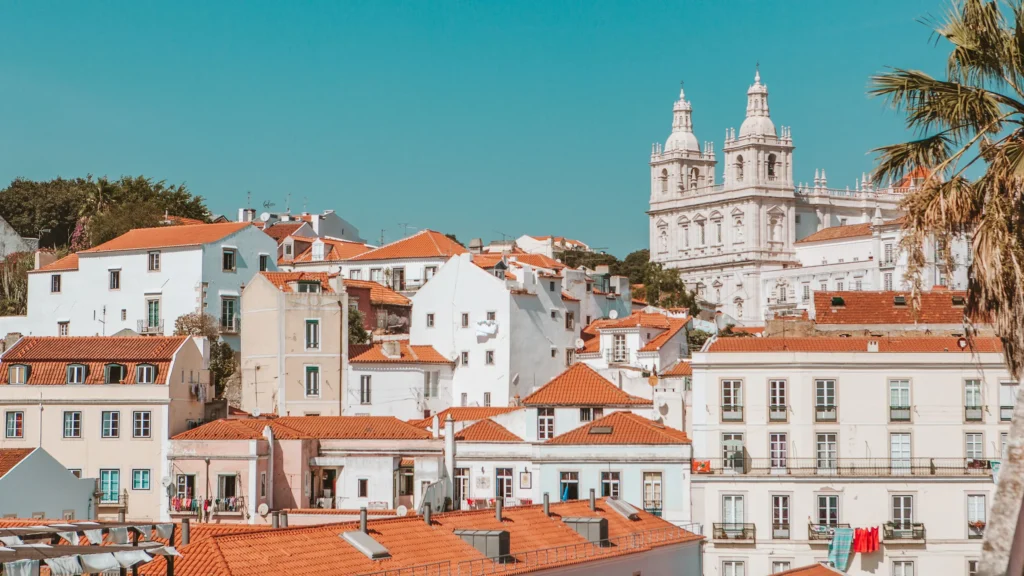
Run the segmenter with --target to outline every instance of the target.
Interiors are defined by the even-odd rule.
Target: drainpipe
[[[273,431],[271,425],[264,426],[263,435],[268,443],[268,469],[267,473],[268,479],[267,484],[267,503],[269,508],[274,508],[274,485],[275,469],[274,465],[275,441]]]
[[[455,442],[454,421],[450,413],[444,423],[445,429],[445,470],[448,478],[447,489],[447,496],[453,507],[457,504],[454,501],[454,479],[455,457]]]
[[[543,511],[545,516],[550,516],[550,507],[549,492],[545,492],[543,495]]]
[[[497,522],[501,522],[503,519],[502,510],[503,512],[503,498],[498,496],[495,500],[495,514]]]

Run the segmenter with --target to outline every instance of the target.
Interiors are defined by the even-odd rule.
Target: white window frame
[[[133,438],[150,438],[152,433],[152,413],[149,411],[133,411]]]
[[[120,411],[101,411],[101,438],[120,438]]]
[[[320,331],[320,318],[306,318],[304,322],[305,332],[304,340],[306,350],[320,350],[321,346]]]
[[[319,398],[321,394],[320,365],[304,365],[304,390],[306,398]]]
[[[372,375],[360,375],[360,405],[370,405],[372,402]]]
[[[538,440],[548,440],[554,437],[555,421],[555,409],[550,407],[538,408],[537,416],[538,420],[537,429]]]
[[[82,438],[82,411],[63,411],[63,438],[70,439]]]
[[[68,364],[66,371],[67,378],[66,380],[67,384],[84,384],[87,376],[87,366],[80,364]]]

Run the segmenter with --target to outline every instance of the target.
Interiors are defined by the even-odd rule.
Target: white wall
[[[394,416],[402,420],[421,419],[427,410],[434,414],[452,405],[452,369],[447,366],[422,364],[349,364],[349,375],[346,379],[343,401],[343,415]],[[438,395],[433,398],[424,398],[424,383],[426,373],[435,374],[438,382]],[[361,380],[364,375],[371,377],[371,404],[360,404]]]

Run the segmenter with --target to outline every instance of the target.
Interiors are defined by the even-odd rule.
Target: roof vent
[[[599,544],[608,540],[608,522],[606,518],[594,517],[566,517],[562,519],[564,523],[570,527],[580,535],[592,543]]]
[[[605,500],[605,505],[629,520],[638,520],[638,509],[626,502],[622,500],[611,498]]]
[[[613,426],[592,426],[589,430],[589,434],[611,434],[613,431]]]
[[[834,306],[845,306],[845,302],[843,298],[839,296],[833,296],[831,299],[831,305]]]
[[[510,535],[508,531],[502,530],[477,530],[457,529],[452,532],[461,538],[488,558],[497,559],[500,561],[511,560],[510,551]]]
[[[902,295],[899,295],[894,297],[893,301],[895,306],[905,306],[906,304],[906,297]]]
[[[369,535],[358,530],[341,533],[340,537],[366,556],[373,560],[378,560],[392,557],[387,549]]]
[[[965,304],[965,299],[963,296],[955,295],[953,296],[952,297],[952,305],[955,306],[964,306]]]
[[[872,340],[867,342],[867,351],[870,352],[878,352],[879,350],[879,342],[876,340]]]

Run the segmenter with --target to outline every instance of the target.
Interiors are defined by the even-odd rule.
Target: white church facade
[[[777,130],[769,112],[768,91],[758,72],[747,94],[746,116],[738,132],[728,128],[721,154],[724,161],[721,183],[717,179],[718,157],[710,141],[701,147],[693,130],[692,107],[682,91],[674,105],[672,131],[664,145],[654,143],[650,160],[651,184],[649,215],[651,260],[679,270],[684,281],[703,299],[744,326],[762,324],[771,314],[803,308],[814,299],[809,294],[820,289],[900,289],[906,268],[894,251],[888,256],[871,253],[891,244],[890,250],[898,250],[898,239],[879,244],[875,229],[896,230],[893,221],[900,217],[899,200],[918,182],[911,176],[896,185],[877,186],[867,178],[859,179],[853,189],[829,189],[824,169],[815,171],[813,187],[794,182],[794,142],[791,130],[784,126]],[[857,267],[841,259],[832,263],[817,256],[817,252],[832,250],[831,240],[849,240],[848,231],[822,233],[829,228],[858,225],[869,240],[866,253],[857,255]],[[941,275],[932,268],[924,281],[937,284]],[[810,269],[824,264],[841,270]],[[941,254],[941,248],[930,247],[928,254]],[[854,268],[873,273],[851,275]],[[949,279],[951,288],[960,282]],[[888,264],[892,270],[879,269]]]

